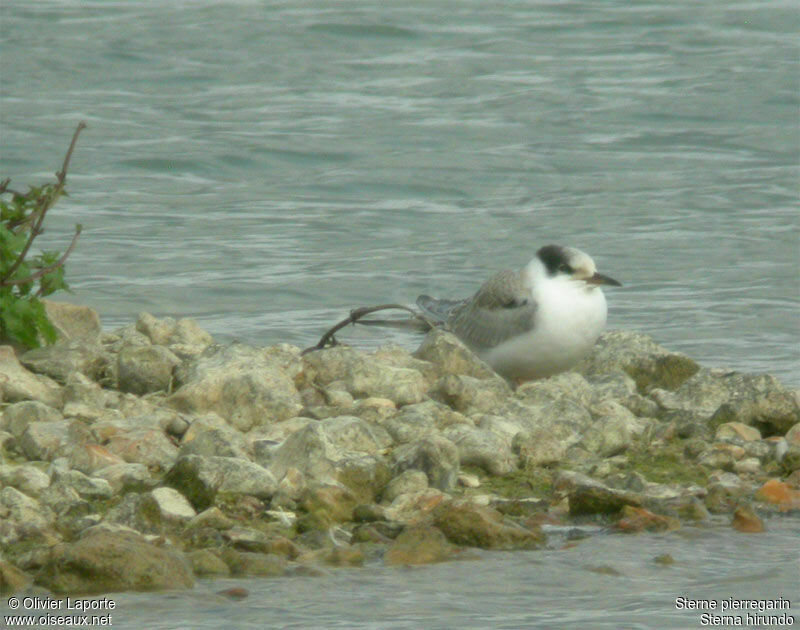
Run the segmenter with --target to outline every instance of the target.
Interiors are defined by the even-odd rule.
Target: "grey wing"
[[[447,321],[454,333],[468,345],[476,349],[490,349],[515,336],[534,328],[537,305],[532,299],[520,272],[503,271],[490,278],[472,298],[453,308]]]
[[[426,295],[421,295],[417,298],[416,303],[423,313],[435,322],[443,323],[447,321],[455,309],[463,305],[468,302],[470,298],[458,300],[443,299],[439,299]]]

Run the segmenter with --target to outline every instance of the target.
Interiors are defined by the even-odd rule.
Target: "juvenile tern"
[[[436,299],[426,295],[418,296],[417,305],[434,321],[442,323],[500,375],[517,383],[549,376],[569,369],[581,360],[590,350],[605,327],[607,316],[607,306],[601,285],[622,286],[618,281],[597,272],[596,265],[589,255],[574,248],[555,245],[541,247],[527,266],[518,271],[504,270],[491,277],[472,297],[461,300]]]

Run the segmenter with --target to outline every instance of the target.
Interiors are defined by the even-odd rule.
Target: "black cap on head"
[[[554,275],[563,264],[571,269],[569,262],[569,255],[566,249],[561,246],[552,244],[544,246],[538,250],[537,255],[547,270],[550,275]]]

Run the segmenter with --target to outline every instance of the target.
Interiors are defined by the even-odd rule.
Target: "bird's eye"
[[[569,265],[565,263],[561,263],[558,267],[558,271],[560,272],[567,273],[572,273],[572,269]]]

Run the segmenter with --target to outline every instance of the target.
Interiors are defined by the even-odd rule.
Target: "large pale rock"
[[[63,483],[74,489],[79,496],[88,500],[105,500],[111,498],[114,492],[111,486],[107,480],[102,478],[90,477],[76,470],[70,470],[62,471],[56,470],[53,474],[53,481]]]
[[[19,438],[18,443],[21,450],[29,460],[35,460],[50,461],[56,457],[64,454],[68,436],[68,426],[63,422],[31,422],[25,429]]]
[[[18,360],[12,346],[5,345],[0,347],[0,400],[11,403],[27,400],[35,400],[55,408],[60,408],[63,401],[63,394],[58,384],[48,377],[34,374],[23,367]]]
[[[196,516],[197,514],[188,501],[181,493],[174,489],[169,487],[162,487],[151,490],[150,495],[154,502],[162,518],[167,521],[182,522],[187,522]]]
[[[114,434],[105,445],[108,451],[120,457],[125,461],[131,463],[141,463],[148,467],[163,470],[170,468],[178,457],[178,449],[165,434],[162,430],[153,428],[140,428]]]
[[[480,413],[495,413],[506,407],[507,402],[512,395],[511,387],[499,376],[486,379],[479,379],[465,375],[454,375],[450,374],[440,378],[432,389],[431,395],[459,412],[469,415]]]
[[[121,462],[97,469],[94,473],[95,476],[107,480],[115,493],[136,492],[142,492],[151,488],[156,482],[151,476],[146,466],[140,463],[133,463]]]
[[[433,435],[410,443],[399,446],[392,454],[394,475],[396,475],[410,469],[415,469],[426,473],[430,486],[446,492],[454,487],[457,480],[459,469],[459,455],[457,447],[450,440],[438,435]]]
[[[339,346],[323,350],[312,352],[303,356],[303,377],[308,382],[323,386],[327,385],[334,381],[340,381],[345,389],[353,396],[359,398],[373,397],[390,399],[398,405],[414,404],[423,400],[427,387],[422,373],[416,369],[403,367],[396,367],[381,361],[376,357],[367,356],[350,348]]]
[[[47,562],[35,579],[36,583],[58,593],[89,594],[123,591],[148,591],[185,588],[191,588],[194,583],[190,567],[181,554],[150,544],[140,535],[127,531],[111,531],[101,528],[91,528],[79,541],[56,545],[51,549]]]
[[[708,423],[712,429],[726,423],[736,422],[755,427],[764,435],[782,435],[794,424],[800,421],[800,402],[798,392],[790,390],[769,374],[749,374],[717,369],[702,369],[674,391],[659,389],[652,390],[649,395],[657,402],[665,418],[677,414],[692,418],[699,424]]]
[[[482,468],[491,475],[505,475],[517,469],[518,465],[517,455],[513,452],[510,438],[504,439],[504,437],[486,429],[473,427],[466,425],[457,425],[445,431],[444,436],[457,446],[461,466],[471,465]]]
[[[122,348],[117,356],[117,381],[120,391],[141,395],[153,392],[170,390],[174,368],[181,363],[179,358],[164,346],[149,345],[151,346],[129,346]]]
[[[428,400],[420,403],[405,406],[397,413],[386,416],[377,420],[387,431],[394,442],[400,444],[407,443],[428,435],[434,434],[453,426],[463,424],[471,426],[472,422],[462,414],[451,409],[445,404],[432,400]]]
[[[39,401],[23,401],[8,405],[4,410],[0,418],[0,430],[6,430],[19,439],[29,424],[36,422],[57,422],[62,420],[62,416],[57,410],[50,407]]]
[[[61,341],[80,340],[85,343],[95,343],[99,342],[101,331],[100,319],[97,311],[89,307],[54,301],[42,297],[42,300],[48,318],[55,328]]]
[[[388,435],[381,428],[354,417],[340,417],[309,424],[290,436],[274,451],[270,463],[270,469],[277,479],[283,479],[291,469],[297,470],[306,478],[315,482],[329,484],[343,483],[365,500],[371,500],[389,480],[389,469],[378,453],[390,442]]]
[[[164,481],[166,485],[174,488],[187,498],[194,507],[201,510],[211,506],[218,493],[253,496],[263,499],[269,499],[277,489],[276,479],[271,472],[252,462],[235,458],[211,456],[187,455],[179,458],[167,474]]]
[[[407,493],[416,493],[421,492],[427,489],[429,485],[427,476],[424,472],[414,469],[408,469],[399,474],[390,481],[385,488],[382,495],[383,500],[392,503],[399,495]]]
[[[244,435],[229,425],[221,418],[215,414],[211,413],[193,421],[182,437],[180,451],[180,455],[193,454],[211,456],[235,457],[249,459],[250,446]]]
[[[53,514],[48,508],[35,499],[21,492],[15,488],[8,486],[0,490],[0,512],[4,512],[4,518],[40,529],[46,528],[53,521]]]
[[[43,471],[40,467],[30,464],[12,465],[0,465],[0,486],[10,486],[31,497],[36,498],[50,485],[51,480],[50,475]]]
[[[180,410],[193,413],[212,411],[224,418],[242,432],[257,426],[288,419],[296,415],[302,408],[301,400],[292,378],[283,366],[285,359],[268,349],[260,350],[237,344],[226,347],[212,347],[196,359],[189,361],[175,373],[180,387],[169,399],[170,404]]]
[[[82,340],[72,340],[30,350],[21,355],[20,360],[25,367],[33,372],[51,377],[63,385],[73,373],[79,372],[91,379],[97,381],[102,380],[107,372],[110,357],[99,343],[89,344]]]
[[[135,330],[144,335],[155,345],[166,346],[179,357],[184,358],[196,356],[202,353],[204,349],[213,343],[213,339],[210,334],[201,328],[191,319],[180,319],[176,321],[170,317],[159,319],[144,311],[139,316],[135,325]]]
[[[437,377],[448,375],[465,375],[480,379],[493,378],[497,376],[490,366],[484,362],[470,350],[453,334],[438,328],[433,328],[426,336],[414,356],[425,361],[432,363]]]
[[[643,392],[655,387],[673,391],[698,371],[701,367],[690,358],[680,353],[674,353],[659,345],[650,337],[644,334],[626,331],[608,331],[601,336],[590,354],[577,366],[576,370],[591,380],[608,374],[616,370],[621,370],[634,379],[639,390]]]
[[[604,415],[597,419],[593,423],[583,434],[580,444],[585,449],[602,457],[611,457],[624,451],[632,444],[632,439],[628,424],[623,418],[617,415]]]

